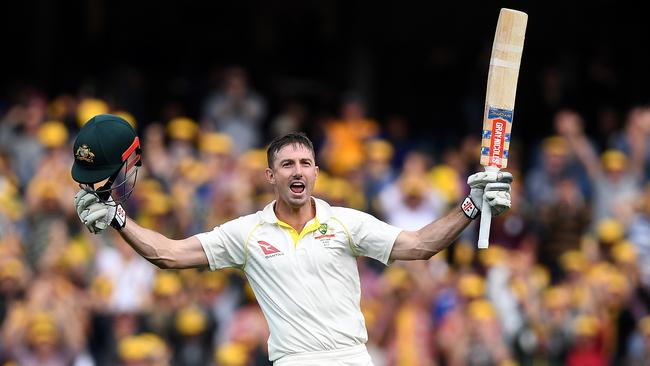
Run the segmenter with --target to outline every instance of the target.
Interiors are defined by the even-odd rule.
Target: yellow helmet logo
[[[93,163],[93,158],[94,160],[95,155],[86,144],[80,145],[76,152],[75,155],[78,160],[87,161],[85,162]]]

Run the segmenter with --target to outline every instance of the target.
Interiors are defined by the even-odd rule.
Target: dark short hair
[[[290,133],[283,136],[277,137],[270,143],[267,149],[267,162],[269,168],[273,168],[273,164],[275,159],[275,154],[279,152],[284,146],[291,145],[300,145],[305,147],[309,149],[315,157],[315,154],[313,144],[306,134],[302,132],[296,132],[294,133]]]

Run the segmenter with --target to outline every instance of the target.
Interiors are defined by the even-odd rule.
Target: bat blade
[[[508,164],[510,141],[519,71],[528,17],[525,12],[504,8],[500,12],[495,33],[488,74],[483,125],[480,163],[484,166],[487,172],[496,172],[500,169],[506,168]],[[487,248],[489,244],[489,235],[491,219],[491,213],[485,198],[482,208],[478,245],[479,248]]]
[[[518,78],[527,22],[527,14],[519,11],[503,8],[500,13],[493,44],[488,75],[485,104],[482,140],[482,147],[480,163],[484,166],[492,166],[502,169],[507,167],[510,140]]]

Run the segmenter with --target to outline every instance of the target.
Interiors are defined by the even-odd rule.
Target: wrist
[[[461,204],[460,207],[464,214],[469,218],[473,220],[477,217],[480,211],[470,196],[467,196]]]
[[[119,231],[124,228],[124,227],[126,223],[126,213],[122,206],[119,204],[114,208],[116,209],[115,214],[115,215],[111,221],[110,224],[112,227]]]

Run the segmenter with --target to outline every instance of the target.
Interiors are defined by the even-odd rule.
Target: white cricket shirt
[[[348,208],[334,207],[315,197],[316,217],[308,222],[300,234],[288,225],[278,220],[273,210],[275,202],[270,203],[262,211],[227,222],[211,231],[197,235],[207,256],[212,270],[228,267],[237,267],[245,272],[270,328],[270,335],[268,343],[269,357],[272,361],[289,354],[340,349],[366,343],[367,332],[360,308],[360,280],[355,256],[368,256],[387,265],[394,242],[401,230],[366,213]]]

